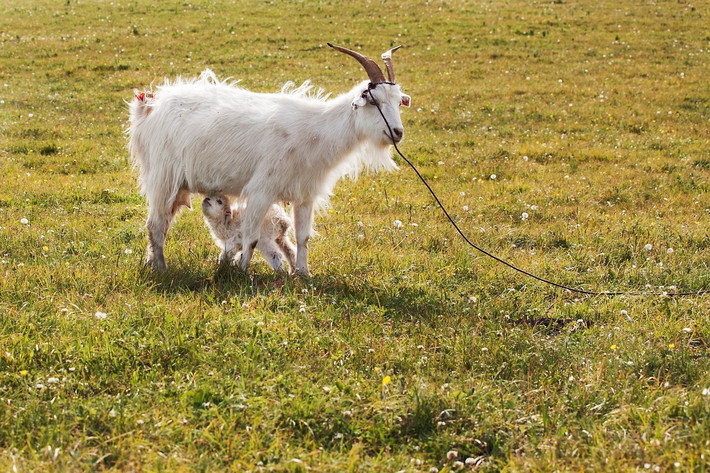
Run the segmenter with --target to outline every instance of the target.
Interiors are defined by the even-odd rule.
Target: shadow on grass
[[[450,315],[453,309],[448,297],[436,287],[418,288],[409,286],[402,282],[394,284],[389,284],[385,281],[376,284],[365,278],[348,279],[339,277],[335,275],[319,275],[310,280],[319,293],[332,299],[338,304],[345,305],[354,303],[374,307],[385,317],[399,321],[423,320],[428,321],[443,315]]]
[[[277,274],[266,268],[252,268],[249,273],[245,273],[235,266],[194,266],[178,263],[170,266],[165,273],[158,273],[145,266],[140,271],[141,279],[154,291],[165,294],[181,294],[192,293],[197,296],[208,292],[221,301],[235,296],[246,302],[251,299],[271,296],[284,297],[295,297],[305,293],[323,299],[346,314],[368,305],[377,312],[397,320],[427,319],[450,313],[452,309],[450,302],[437,288],[414,288],[402,284],[374,283],[366,278],[349,279],[337,274],[316,275],[306,279],[286,274]]]
[[[528,316],[518,319],[509,321],[507,325],[528,327],[537,332],[553,335],[558,334],[564,331],[570,331],[588,329],[594,324],[593,320],[584,319],[560,318],[555,318],[543,316],[539,317],[533,317]]]
[[[167,294],[201,293],[209,289],[227,293],[242,292],[246,288],[252,288],[256,282],[254,276],[247,274],[235,267],[228,267],[215,265],[207,268],[201,266],[178,262],[170,265],[163,274],[146,265],[142,265],[140,269],[141,280],[157,292]]]

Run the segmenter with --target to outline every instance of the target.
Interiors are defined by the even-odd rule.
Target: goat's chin
[[[393,140],[390,135],[388,131],[383,131],[382,141],[381,142],[381,146],[384,148],[391,146],[398,143],[400,141],[398,140]]]

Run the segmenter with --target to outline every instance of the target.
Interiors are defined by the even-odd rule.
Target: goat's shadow
[[[165,294],[182,294],[191,293],[198,297],[210,292],[212,300],[226,300],[236,297],[244,302],[275,294],[287,297],[292,297],[305,293],[314,294],[331,302],[334,306],[347,307],[367,305],[375,307],[389,318],[401,320],[428,320],[451,310],[451,305],[444,294],[403,285],[374,284],[366,278],[348,278],[336,273],[315,274],[308,279],[286,274],[277,274],[265,268],[251,269],[248,274],[233,266],[226,267],[216,265],[206,268],[177,263],[169,267],[165,273],[158,273],[146,267],[142,269],[141,276],[153,291]]]
[[[460,304],[452,304],[452,300],[446,293],[435,288],[418,288],[401,284],[389,285],[385,282],[376,283],[365,277],[349,277],[333,272],[319,273],[307,279],[284,274],[276,274],[264,265],[255,265],[248,274],[233,266],[219,266],[199,267],[177,263],[162,274],[156,273],[146,267],[141,273],[154,291],[166,294],[191,294],[195,297],[204,297],[211,301],[221,301],[235,298],[248,305],[251,300],[273,297],[299,298],[306,294],[326,300],[349,320],[349,314],[359,312],[365,307],[375,308],[374,312],[381,314],[382,318],[400,322],[419,321],[429,323],[444,315],[460,315]],[[528,315],[508,320],[506,325],[526,327],[536,331],[554,335],[571,330],[587,329],[594,324],[593,320],[566,317],[556,318],[545,314],[538,317]],[[546,301],[552,306],[558,299],[558,295]]]

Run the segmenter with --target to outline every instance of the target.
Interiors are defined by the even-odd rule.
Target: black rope
[[[483,254],[508,267],[531,278],[552,286],[569,291],[585,295],[596,296],[617,296],[621,295],[634,296],[640,296],[649,295],[649,293],[644,293],[632,291],[589,291],[564,285],[536,275],[514,265],[489,252],[473,243],[461,229],[456,222],[451,216],[430,185],[414,165],[399,149],[397,145],[394,141],[394,135],[388,122],[378,103],[373,96],[370,87],[367,92],[381,115],[389,131],[389,136],[392,140],[392,144],[399,155],[413,170],[428,190],[448,220],[457,232],[468,245]],[[700,290],[693,292],[678,292],[658,294],[650,294],[657,296],[669,296],[673,297],[684,296],[692,296],[710,293],[710,290]]]

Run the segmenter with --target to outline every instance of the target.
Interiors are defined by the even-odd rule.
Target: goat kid
[[[293,206],[297,250],[295,272],[303,276],[309,276],[307,243],[311,232],[314,210],[325,206],[338,179],[347,174],[355,177],[364,168],[389,171],[398,168],[391,157],[391,146],[402,139],[404,132],[399,111],[400,105],[409,106],[410,99],[394,81],[391,50],[383,54],[388,81],[375,61],[357,52],[329,44],[332,48],[356,58],[370,77],[342,95],[330,98],[321,91],[315,92],[308,81],[297,88],[290,82],[278,93],[271,94],[251,92],[226,81],[219,81],[211,71],[205,70],[198,79],[167,81],[157,89],[155,96],[136,96],[130,104],[129,151],[135,164],[140,170],[140,187],[148,202],[147,232],[149,241],[146,263],[161,271],[165,271],[164,244],[169,227],[181,206],[190,206],[191,193],[217,193],[237,197],[246,203],[243,218],[243,250],[238,264],[246,271],[259,238],[261,223],[272,203],[289,200]],[[381,109],[392,130],[391,136],[376,106]]]
[[[202,204],[202,211],[204,219],[216,243],[222,250],[219,259],[220,264],[227,264],[231,262],[237,252],[243,249],[243,241],[241,227],[243,214],[245,209],[241,203],[234,207],[228,197],[223,195],[211,195],[205,197]],[[296,269],[296,249],[285,233],[291,226],[291,220],[280,205],[273,204],[268,210],[260,226],[260,235],[256,245],[274,271],[279,272],[284,271],[282,257],[286,257],[292,272]]]

